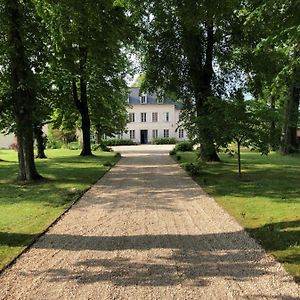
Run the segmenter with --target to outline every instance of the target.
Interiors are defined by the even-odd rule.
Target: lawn
[[[22,185],[15,181],[17,174],[17,154],[12,150],[0,150],[0,171],[0,270],[7,264],[17,255],[40,233],[46,228],[88,188],[94,183],[107,171],[109,167],[104,165],[114,164],[119,158],[115,157],[115,153],[99,152],[93,157],[79,157],[79,151],[63,149],[57,150],[47,150],[48,159],[42,160],[37,160],[37,167],[39,171],[47,180],[38,183]]]
[[[230,158],[225,155],[221,155],[222,163],[209,163],[205,165],[200,175],[194,178],[204,189],[208,193],[215,198],[217,202],[229,212],[267,251],[276,257],[278,261],[282,262],[285,268],[294,275],[296,280],[300,281],[300,155],[288,156],[283,156],[279,154],[272,153],[267,156],[262,156],[256,152],[242,152],[242,160],[243,176],[241,180],[238,179],[236,158]],[[193,152],[181,152],[177,153],[181,158],[179,162],[194,162],[197,155]]]

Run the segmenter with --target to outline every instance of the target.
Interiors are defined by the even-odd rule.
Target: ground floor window
[[[179,129],[179,138],[184,138],[184,129]]]
[[[131,140],[135,139],[135,130],[130,130],[129,134],[130,132],[130,139],[133,139]]]
[[[169,129],[164,129],[164,138],[169,138]]]
[[[159,130],[155,129],[152,131],[152,135],[153,139],[159,138],[158,137],[158,131]]]

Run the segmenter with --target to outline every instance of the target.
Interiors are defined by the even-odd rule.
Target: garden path
[[[211,198],[168,156],[169,146],[136,146],[117,148],[123,153],[123,157],[116,166],[88,191],[76,205],[9,268],[0,276],[0,299],[177,299],[300,299],[299,287],[275,260],[266,254],[256,242]]]

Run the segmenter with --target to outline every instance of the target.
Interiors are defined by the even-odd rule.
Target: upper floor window
[[[141,95],[140,98],[140,103],[142,104],[146,104],[147,102],[147,95]]]
[[[165,122],[169,122],[169,112],[166,112],[162,115],[164,115],[164,120]]]
[[[179,138],[184,138],[184,129],[179,129]]]
[[[158,113],[157,112],[153,112],[152,115],[152,122],[158,122]]]
[[[146,112],[142,112],[141,115],[141,122],[146,122],[147,120],[147,116]]]
[[[164,102],[163,99],[156,98],[158,99],[156,100],[158,104],[162,104]]]
[[[132,122],[130,123],[135,122],[135,113],[129,113],[129,122]]]

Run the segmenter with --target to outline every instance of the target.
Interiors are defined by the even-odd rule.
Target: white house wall
[[[152,134],[153,130],[158,130],[158,137],[160,138],[164,137],[164,130],[167,129],[169,130],[169,137],[175,138],[178,140],[182,140],[186,139],[186,134],[184,131],[184,137],[179,139],[179,134],[178,127],[179,115],[180,111],[175,108],[175,105],[167,104],[140,104],[136,105],[132,105],[128,110],[128,113],[135,113],[135,122],[128,123],[127,128],[127,132],[123,134],[123,138],[130,139],[130,130],[135,130],[135,139],[132,140],[137,143],[141,143],[141,130],[148,130],[148,142],[152,142],[153,138]],[[158,122],[152,122],[152,113],[158,112]],[[145,122],[141,122],[141,113],[144,113],[145,112],[147,117]],[[164,121],[164,113],[169,112],[169,122]]]
[[[16,143],[16,139],[14,135],[12,134],[4,135],[0,133],[0,148],[5,148],[5,149],[9,148],[10,145],[14,143]]]

